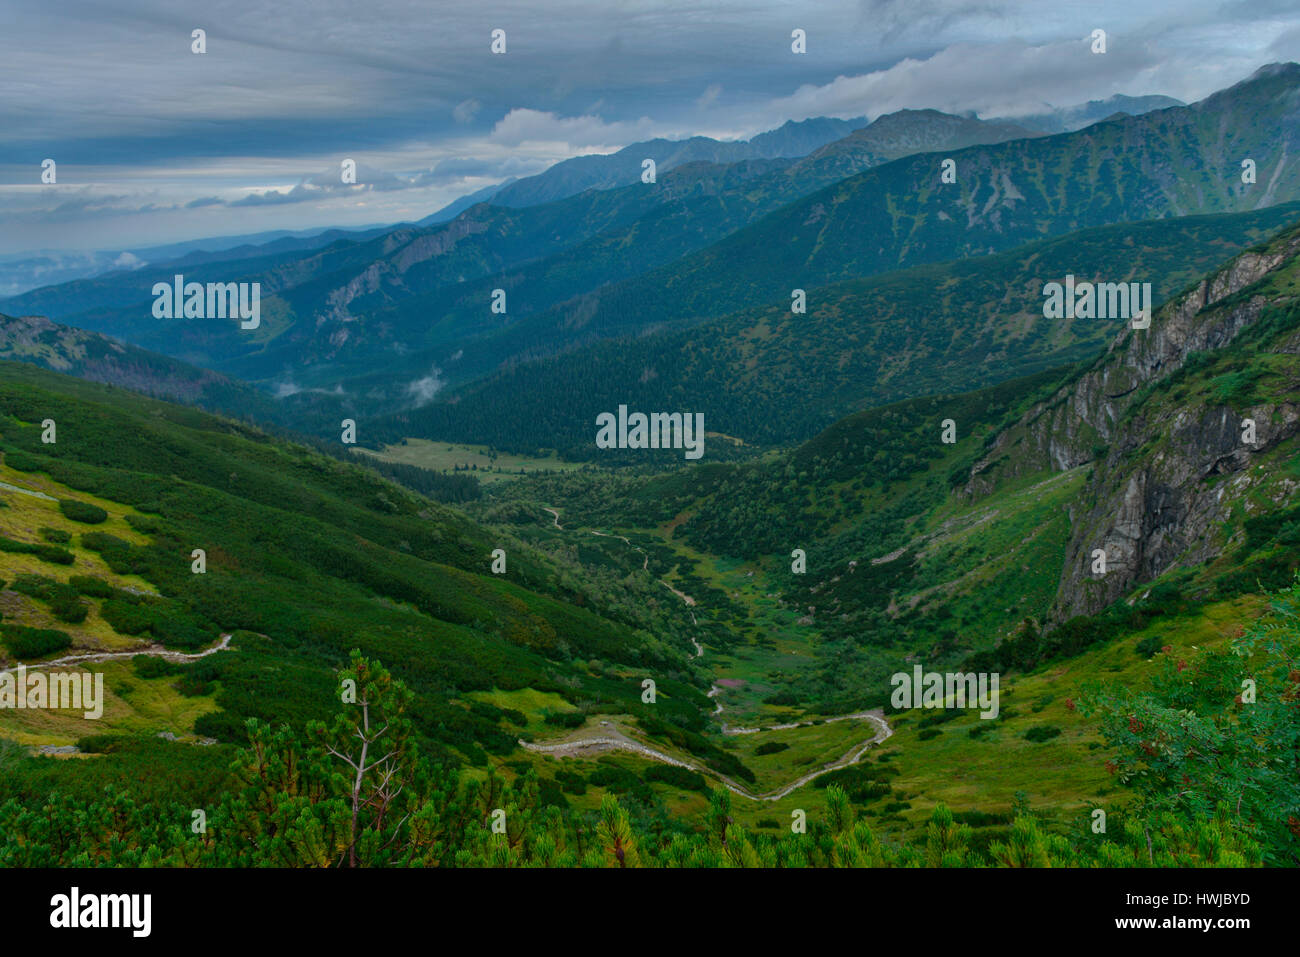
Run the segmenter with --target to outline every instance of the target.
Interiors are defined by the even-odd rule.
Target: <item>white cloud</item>
[[[622,122],[607,123],[599,116],[592,114],[564,118],[552,112],[518,107],[509,111],[494,127],[490,139],[498,145],[517,146],[527,144],[563,144],[571,148],[617,149],[633,141],[655,135],[655,126],[649,118],[644,117],[632,123]]]
[[[1121,92],[1136,95],[1164,90],[1131,89],[1127,83],[1155,66],[1158,59],[1141,44],[1112,43],[1106,55],[1092,54],[1086,37],[1034,46],[1016,39],[988,45],[955,44],[926,59],[906,58],[888,68],[854,76],[840,76],[828,84],[802,86],[792,95],[772,101],[771,112],[797,120],[825,114],[844,118],[865,114],[872,118],[901,109],[931,108],[954,113],[976,110],[981,116],[1011,116],[1039,111],[1045,104],[1068,105]]]
[[[482,105],[477,99],[470,98],[463,101],[456,106],[453,110],[453,117],[456,123],[464,125],[472,122],[480,110]]]
[[[708,86],[704,92],[696,101],[696,107],[700,109],[705,109],[712,105],[718,98],[722,91],[722,85],[714,83]]]
[[[441,371],[437,366],[433,366],[429,375],[406,384],[406,392],[413,398],[416,408],[428,404],[444,386],[446,381],[441,376]]]

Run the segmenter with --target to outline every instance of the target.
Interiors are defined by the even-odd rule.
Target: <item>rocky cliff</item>
[[[1159,309],[1148,329],[1125,328],[1092,367],[999,435],[973,471],[963,494],[974,500],[1009,479],[1046,470],[1089,469],[1083,492],[1070,506],[1071,532],[1051,622],[1093,613],[1174,567],[1197,565],[1214,559],[1240,539],[1240,521],[1262,507],[1277,507],[1297,499],[1296,442],[1300,424],[1300,229],[1295,226],[1259,248],[1245,252]]]

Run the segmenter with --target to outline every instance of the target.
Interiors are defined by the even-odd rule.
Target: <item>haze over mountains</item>
[[[770,245],[772,225],[756,221],[818,187],[843,180],[854,193],[892,203],[888,186],[849,178],[911,154],[968,149],[1013,139],[1021,143],[1005,155],[1043,163],[1033,133],[1018,125],[954,117],[932,111],[903,111],[854,129],[854,121],[804,121],[739,144],[697,139],[632,146],[612,156],[580,158],[508,186],[487,207],[467,210],[448,223],[375,234],[373,238],[323,236],[303,243],[336,242],[297,258],[291,240],[231,251],[236,260],[207,254],[177,263],[263,284],[267,329],[250,338],[223,327],[161,327],[147,310],[154,277],[146,271],[35,291],[5,302],[9,312],[39,314],[121,337],[193,363],[257,382],[283,394],[309,389],[361,394],[380,407],[398,408],[429,392],[413,383],[455,384],[488,374],[502,362],[565,350],[590,339],[638,332],[643,325],[620,304],[626,296],[654,309],[657,322],[696,322],[754,301],[757,287],[739,274],[726,290],[701,289],[654,268],[725,275],[711,261],[739,245],[704,253],[713,242]],[[954,245],[942,220],[958,215],[942,211],[916,235],[869,263],[855,257],[824,272],[814,258],[801,272],[804,285],[960,255],[965,249],[995,248],[1077,224],[1037,222],[1025,232],[1004,228],[1002,211],[994,213],[993,237]],[[656,184],[613,185],[640,176],[642,151],[657,155],[664,167]],[[504,318],[482,307],[495,288],[506,289],[511,300]],[[505,208],[576,190],[585,191],[551,203]],[[835,257],[844,261],[857,242],[835,244]],[[978,201],[968,178],[959,207]],[[1136,217],[1168,214],[1169,205],[1135,212]],[[835,221],[849,223],[862,214],[845,207]],[[701,162],[696,157],[729,158],[744,153],[735,163]],[[816,211],[791,208],[786,215],[809,219]],[[915,166],[901,176],[927,175]],[[673,303],[661,302],[668,287]]]
[[[1134,97],[1121,94],[1116,94],[1108,98],[1034,114],[1016,117],[1013,121],[1019,125],[1048,134],[1076,130],[1120,113],[1138,115],[1156,110],[1187,105],[1172,97],[1156,95]]]
[[[623,276],[636,274],[714,241],[786,201],[843,176],[845,169],[866,168],[920,147],[994,141],[1025,132],[1013,126],[922,114],[883,118],[842,151],[827,148],[799,162],[755,159],[729,164],[690,163],[668,172],[653,185],[589,191],[552,203],[517,209],[489,205],[472,208],[451,223],[424,228],[404,227],[362,243],[337,243],[304,258],[280,252],[207,266],[208,271],[262,284],[268,315],[256,342],[230,338],[223,328],[160,328],[148,309],[153,277],[139,272],[39,290],[5,302],[12,311],[39,314],[128,338],[143,346],[250,379],[291,379],[302,386],[335,387],[339,358],[356,375],[359,354],[368,353],[389,372],[395,359],[415,376],[429,373],[426,358],[401,358],[435,342],[460,343],[472,331],[493,331],[502,325],[498,317],[467,302],[504,282],[509,288],[534,279],[532,294],[514,307],[525,313]]]

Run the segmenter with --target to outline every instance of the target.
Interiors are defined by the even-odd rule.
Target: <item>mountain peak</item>
[[[1291,61],[1267,63],[1255,71],[1245,82],[1279,76],[1300,77],[1300,63]]]

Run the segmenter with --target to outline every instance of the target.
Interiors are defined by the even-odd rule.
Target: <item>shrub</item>
[[[636,774],[624,768],[611,764],[603,764],[590,774],[587,779],[590,784],[604,788],[610,788],[621,791],[628,791],[643,783]]]
[[[71,499],[59,499],[59,506],[64,515],[71,520],[87,524],[100,524],[107,520],[108,514],[105,510],[95,505]]]
[[[1005,826],[1011,824],[1011,814],[1004,812],[987,812],[979,810],[953,811],[953,818],[955,822],[975,827]]]
[[[555,778],[563,792],[575,795],[584,795],[587,790],[586,781],[580,774],[566,769],[561,769],[556,772]]]
[[[115,598],[106,600],[101,607],[100,614],[114,630],[123,635],[138,636],[150,628],[153,620],[149,610],[144,606]]]
[[[145,550],[115,536],[100,532],[88,532],[80,535],[80,543],[84,547],[100,553],[113,571],[118,574],[143,574],[150,571],[145,556]]]
[[[90,608],[80,600],[77,589],[72,586],[41,575],[24,574],[18,577],[13,584],[14,590],[45,602],[57,618],[67,623],[79,623],[85,620]]]
[[[575,711],[573,712],[564,712],[547,714],[544,719],[544,723],[564,728],[576,728],[581,726],[585,722],[586,716],[582,711]]]
[[[1040,743],[1051,739],[1058,736],[1062,733],[1060,728],[1052,725],[1040,725],[1029,729],[1024,735],[1025,739],[1036,743]]]
[[[132,658],[134,670],[137,675],[144,679],[149,679],[177,674],[182,670],[181,666],[165,659],[146,655],[137,655]]]
[[[942,708],[922,718],[918,721],[918,728],[928,728],[951,721],[964,716],[965,712],[963,709],[953,708]]]
[[[57,564],[70,565],[75,561],[75,557],[72,553],[60,548],[50,545],[40,545],[16,541],[0,535],[0,551],[18,554],[31,554],[43,561]]]
[[[190,697],[209,695],[213,690],[213,683],[197,673],[185,673],[175,685],[176,690],[183,696]]]
[[[31,659],[45,656],[70,647],[72,639],[65,632],[48,629],[40,629],[16,625],[0,625],[0,639],[14,656],[20,659]]]
[[[4,452],[4,464],[18,471],[29,472],[39,471],[41,467],[39,462],[34,456],[19,450]]]
[[[42,526],[39,530],[40,535],[44,540],[53,544],[67,544],[71,539],[71,534],[65,530]]]
[[[707,790],[707,783],[704,777],[695,771],[673,765],[667,765],[655,764],[646,769],[645,776],[646,781],[658,781],[685,790],[702,792]]]
[[[127,740],[123,735],[104,733],[83,737],[75,743],[80,752],[91,754],[100,754],[111,753],[118,750]]]
[[[1138,641],[1136,645],[1136,649],[1137,654],[1144,658],[1150,658],[1160,651],[1162,646],[1160,638],[1154,634]]]
[[[136,530],[144,534],[153,534],[158,532],[161,528],[161,524],[156,518],[132,513],[128,513],[124,518],[130,526]]]
[[[798,698],[792,693],[788,691],[783,691],[774,694],[764,699],[764,704],[775,706],[797,706],[798,702]]]
[[[98,598],[111,598],[117,590],[107,583],[95,577],[74,575],[69,578],[69,585],[76,589],[80,594]]]
[[[77,624],[84,622],[90,610],[88,605],[75,598],[67,602],[50,603],[51,609],[56,618],[64,623]]]
[[[758,746],[755,750],[755,755],[765,755],[777,753],[788,749],[790,745],[780,742],[770,742]]]

